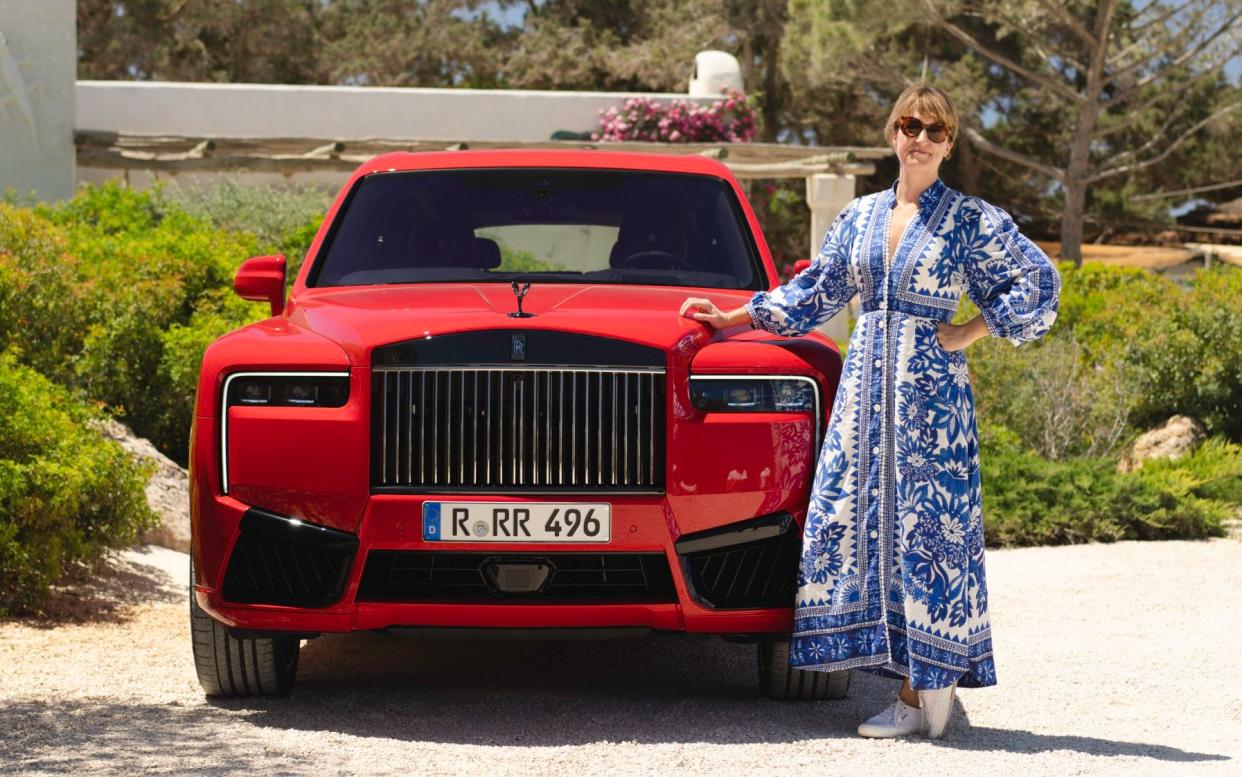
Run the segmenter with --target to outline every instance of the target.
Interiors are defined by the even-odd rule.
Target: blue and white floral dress
[[[948,188],[939,179],[919,197],[918,207],[886,268],[887,241],[896,188],[854,199],[834,221],[813,264],[780,288],[755,294],[746,306],[758,328],[788,336],[803,334],[831,318],[856,294],[861,294],[861,315],[854,328],[817,467],[804,531],[790,665],[824,671],[856,668],[891,677],[908,677],[914,690],[995,685],[985,575],[978,443],[973,396],[965,354],[939,347],[936,324],[952,319],[963,291],[978,305],[990,333],[1018,345],[1046,334],[1056,317],[1061,280],[1050,258],[1021,233],[1004,211]]]

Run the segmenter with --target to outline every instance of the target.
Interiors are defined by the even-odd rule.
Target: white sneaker
[[[925,732],[929,738],[934,739],[941,737],[947,725],[952,711],[956,684],[945,688],[933,690],[918,690],[921,711],[925,726]]]
[[[899,698],[895,703],[858,726],[858,734],[868,737],[895,737],[917,733],[924,729],[924,717],[921,709],[906,704]]]

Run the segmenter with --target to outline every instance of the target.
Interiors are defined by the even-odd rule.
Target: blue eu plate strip
[[[435,502],[423,502],[423,539],[427,541],[441,540],[440,525],[440,504]]]

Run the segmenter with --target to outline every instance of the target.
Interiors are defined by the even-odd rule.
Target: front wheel
[[[196,603],[194,588],[193,553],[191,551],[189,603],[191,623],[192,650],[200,684],[208,696],[282,696],[292,687],[296,673],[301,641],[295,637],[261,638],[238,638],[230,635],[225,627],[216,621]]]
[[[770,698],[784,700],[838,700],[846,697],[852,673],[848,670],[826,672],[793,668],[789,664],[790,643],[787,636],[761,639],[758,644],[758,664],[760,689],[764,695]]]

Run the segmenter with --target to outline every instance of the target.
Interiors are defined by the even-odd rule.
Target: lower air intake
[[[310,524],[252,507],[242,518],[240,535],[234,547],[224,578],[223,597],[227,602],[282,605],[304,607],[323,607],[341,599],[358,542],[357,537],[349,533]]]
[[[801,541],[798,525],[789,513],[777,513],[741,523],[683,536],[676,545],[692,596],[703,605],[716,609],[742,609],[791,607],[796,593],[797,569],[800,557]]]
[[[668,561],[663,553],[513,553],[410,551],[371,551],[368,555],[357,597],[358,601],[413,602],[448,601],[467,603],[632,603],[676,602],[676,594]]]

